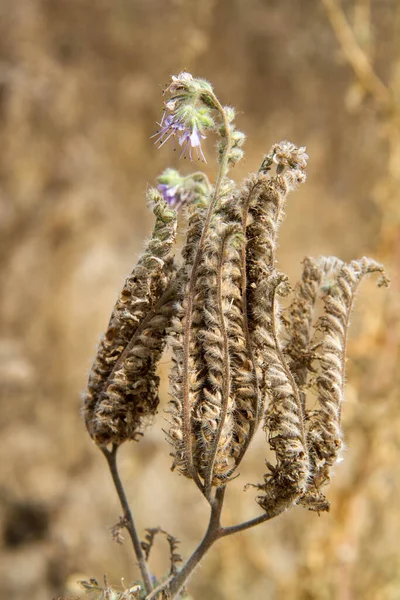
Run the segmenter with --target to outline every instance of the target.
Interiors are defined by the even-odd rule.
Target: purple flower
[[[181,176],[179,172],[174,169],[168,168],[163,171],[157,179],[158,183],[157,188],[170,207],[177,210],[186,204],[199,203],[203,203],[208,196],[210,191],[209,183],[207,178],[198,173],[186,176]]]
[[[196,152],[198,159],[202,159],[205,163],[207,162],[201,147],[201,138],[205,139],[205,136],[200,134],[195,124],[192,129],[186,129],[182,134],[179,139],[179,144],[183,147],[181,156],[189,156],[189,160],[193,160],[192,149],[194,148]]]
[[[183,132],[186,128],[184,124],[174,115],[172,114],[165,117],[165,113],[164,113],[160,123],[159,122],[160,127],[159,131],[151,137],[157,137],[154,143],[160,143],[159,148],[163,146],[170,138],[171,136],[175,136],[178,132]]]
[[[171,114],[165,117],[165,112],[160,123],[160,129],[153,137],[157,136],[155,143],[159,143],[159,148],[163,146],[171,137],[178,135],[179,146],[182,146],[181,158],[183,155],[185,159],[188,156],[190,160],[193,160],[193,156],[192,149],[195,149],[197,157],[205,162],[206,160],[201,147],[201,138],[205,138],[205,136],[200,134],[196,124],[186,124],[174,114]]]
[[[160,183],[157,187],[164,199],[169,205],[172,209],[173,208],[177,210],[186,204],[190,202],[193,197],[193,190],[189,188],[185,188],[184,185],[175,185],[175,186],[163,183]]]
[[[156,187],[161,193],[164,199],[169,205],[172,208],[178,208],[183,203],[182,200],[179,186],[175,186],[171,187],[167,184],[160,184]]]

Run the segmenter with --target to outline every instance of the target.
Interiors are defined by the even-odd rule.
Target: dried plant
[[[182,156],[206,161],[200,142],[211,129],[219,135],[218,152],[219,170],[214,186],[201,171],[185,177],[169,168],[159,177],[159,186],[148,193],[156,219],[151,239],[118,298],[92,369],[84,404],[84,414],[88,431],[107,459],[124,514],[113,533],[121,541],[121,529],[126,528],[131,538],[143,581],[141,592],[128,590],[114,597],[178,598],[197,565],[214,542],[226,536],[256,526],[299,504],[320,512],[330,509],[324,491],[333,465],[341,459],[342,436],[341,419],[344,391],[346,353],[350,314],[360,282],[366,274],[380,273],[379,286],[389,283],[381,265],[367,257],[346,263],[334,257],[306,258],[301,279],[291,292],[287,277],[276,269],[277,240],[288,194],[306,180],[306,151],[286,141],[274,145],[258,170],[239,187],[228,177],[228,170],[242,158],[245,135],[234,127],[235,110],[221,105],[209,83],[184,72],[173,78],[166,90],[168,97],[156,140],[161,146],[171,138],[182,147]],[[168,338],[172,348],[171,393],[166,434],[172,448],[172,468],[193,481],[210,505],[210,522],[201,544],[181,567],[176,539],[160,528],[148,529],[145,540],[141,543],[117,468],[117,450],[125,440],[138,440],[158,408],[158,382],[156,367]],[[260,425],[275,457],[274,464],[268,463],[264,481],[255,486],[259,491],[257,501],[264,513],[250,521],[227,527],[220,525],[225,492]],[[158,581],[151,575],[148,560],[156,534],[164,534],[170,547],[171,567],[168,577]],[[186,239],[179,260],[173,256],[178,208],[186,214]],[[292,293],[292,298],[282,310],[280,300]],[[108,598],[109,584],[98,592]]]

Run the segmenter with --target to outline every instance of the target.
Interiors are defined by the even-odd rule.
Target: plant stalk
[[[211,511],[209,524],[206,532],[201,542],[185,564],[173,579],[168,588],[168,597],[174,600],[182,589],[188,579],[209,549],[221,536],[222,529],[220,523],[220,518],[224,500],[225,486],[217,488],[215,496],[211,506]]]
[[[109,467],[113,482],[117,492],[123,512],[123,515],[126,522],[126,527],[131,538],[135,554],[142,577],[145,589],[147,594],[151,593],[153,589],[151,580],[151,576],[136,528],[133,517],[126,495],[118,470],[117,461],[117,454],[118,446],[114,444],[111,451],[104,447],[100,448],[106,459]]]
[[[168,592],[168,598],[174,600],[182,589],[193,572],[204,556],[213,544],[220,539],[236,533],[244,531],[267,521],[281,514],[288,508],[291,502],[285,505],[280,505],[275,510],[245,522],[235,525],[227,527],[222,527],[220,521],[226,487],[221,487],[216,490],[215,497],[212,506],[209,524],[202,541],[182,568],[175,576],[170,583],[166,582],[164,589]],[[155,597],[152,594],[151,598]]]

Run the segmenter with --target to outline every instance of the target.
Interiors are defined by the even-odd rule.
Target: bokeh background
[[[400,6],[397,0],[291,0],[0,0],[0,600],[37,600],[84,597],[75,581],[107,574],[111,583],[130,583],[138,576],[128,543],[116,545],[109,532],[121,513],[102,456],[89,439],[80,417],[80,400],[99,338],[105,327],[116,296],[151,230],[152,217],[146,207],[145,190],[167,165],[189,170],[168,145],[157,151],[151,139],[162,111],[162,91],[170,76],[184,69],[211,80],[222,102],[236,106],[238,127],[247,133],[246,157],[232,175],[239,180],[256,168],[272,143],[285,139],[306,147],[310,157],[307,183],[290,198],[280,241],[279,265],[295,281],[305,255],[334,254],[346,260],[369,254],[385,263],[393,281],[390,290],[376,290],[374,281],[364,283],[352,322],[345,418],[346,453],[328,491],[332,512],[319,516],[298,507],[266,525],[220,542],[193,576],[191,590],[195,599],[242,600],[398,600],[400,596],[400,477],[399,334],[400,294]],[[179,538],[184,556],[197,544],[206,526],[207,508],[193,483],[170,471],[169,447],[164,438],[162,406],[155,424],[140,443],[125,446],[121,453],[121,469],[140,529],[160,525]],[[231,483],[224,522],[233,523],[258,514],[254,490],[243,491],[244,483],[261,481],[266,450],[262,434],[254,442],[239,479]],[[163,541],[154,550],[153,570],[162,575],[167,566]],[[167,400],[168,355],[161,364],[163,402]],[[212,141],[207,146],[209,176],[215,176]]]

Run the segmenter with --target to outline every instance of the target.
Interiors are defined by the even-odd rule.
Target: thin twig
[[[242,523],[228,527],[224,527],[220,530],[219,534],[219,538],[225,537],[251,528],[258,525],[263,523],[279,515],[289,508],[290,502],[288,505],[280,506],[279,505],[279,509],[273,512],[264,514]]]
[[[156,598],[158,594],[162,592],[171,582],[174,576],[175,575],[171,575],[164,581],[155,588],[153,590],[150,594],[146,596],[145,600],[152,600]]]
[[[391,93],[387,86],[382,82],[373,69],[367,56],[358,43],[355,35],[347,19],[343,10],[337,0],[322,0],[337,39],[348,62],[358,78],[367,91],[371,93],[379,104],[386,109],[392,109],[394,105]]]
[[[150,572],[146,560],[136,528],[133,517],[126,495],[122,482],[119,475],[117,464],[117,455],[118,445],[113,444],[111,451],[104,447],[99,447],[106,458],[115,487],[122,507],[127,529],[131,538],[134,550],[145,588],[147,594],[151,593],[153,589]]]

